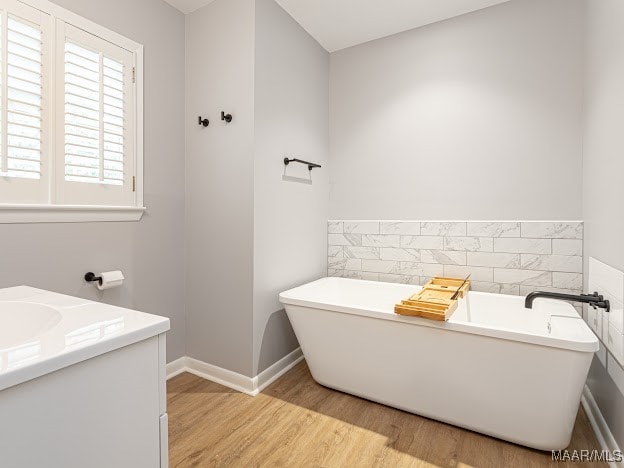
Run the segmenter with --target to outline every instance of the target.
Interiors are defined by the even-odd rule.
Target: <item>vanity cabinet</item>
[[[165,367],[165,334],[163,333],[77,363],[0,391],[0,466],[15,468],[163,468],[168,467]]]

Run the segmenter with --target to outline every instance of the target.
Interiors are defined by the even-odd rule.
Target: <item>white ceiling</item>
[[[446,19],[508,1],[509,0],[276,0],[293,18],[327,50],[331,52],[362,43]]]
[[[213,2],[215,0],[164,0],[173,6],[177,9],[186,14],[190,13],[208,4]]]
[[[457,16],[504,2],[510,0],[276,0],[291,16],[330,53],[344,48]],[[184,13],[189,13],[215,0],[165,0]]]

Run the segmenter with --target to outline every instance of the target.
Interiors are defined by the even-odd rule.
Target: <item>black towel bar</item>
[[[323,167],[321,165],[295,158],[290,159],[286,157],[285,159],[284,157],[284,164],[287,165],[291,162],[295,162],[308,165],[308,169],[311,171],[314,168],[319,168]]]

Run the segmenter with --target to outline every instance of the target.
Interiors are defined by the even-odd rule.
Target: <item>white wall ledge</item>
[[[61,205],[12,205],[0,204],[0,224],[50,223],[108,222],[124,222],[139,221],[146,210],[146,207],[106,206]]]

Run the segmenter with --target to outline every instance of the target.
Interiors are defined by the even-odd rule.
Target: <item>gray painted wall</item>
[[[331,176],[330,219],[387,220],[424,219],[498,220],[581,219],[581,129],[583,20],[580,0],[517,0],[333,53],[330,59],[330,134]]]
[[[254,18],[254,0],[218,0],[187,16],[186,41],[186,83],[187,97],[185,122],[187,131],[186,186],[186,260],[187,350],[190,357],[252,377],[253,315],[253,188],[254,166],[253,156]],[[219,120],[221,110],[233,114],[233,120],[229,125]],[[199,127],[196,120],[200,114],[211,120],[209,128]]]
[[[278,300],[279,292],[302,282],[324,276],[326,244],[325,223],[327,219],[328,189],[328,168],[315,172],[311,184],[283,180],[284,168],[282,160],[288,154],[308,157],[326,165],[328,152],[328,54],[272,0],[218,0],[187,16],[186,32],[187,56],[187,178],[186,216],[187,348],[189,356],[248,376],[254,376],[299,346]],[[233,113],[233,123],[226,125],[218,119],[221,110]],[[308,177],[308,171],[294,166],[287,171],[290,176]],[[196,115],[206,115],[211,121],[209,128],[199,128]]]
[[[145,177],[145,204],[149,210],[140,222],[118,223],[42,224],[0,225],[0,248],[2,260],[0,271],[0,288],[24,284],[140,310],[169,317],[172,328],[168,335],[167,359],[171,361],[185,354],[184,270],[183,266],[184,182],[184,16],[162,0],[105,0],[54,0],[57,4],[145,45],[145,151],[144,155]],[[122,269],[127,279],[122,288],[101,293],[92,286],[85,285],[82,277],[86,271],[104,271],[112,269]],[[149,21],[144,20],[149,11]]]
[[[299,346],[278,298],[280,292],[295,286],[325,276],[329,185],[328,94],[329,54],[290,17],[274,0],[256,0],[255,63],[255,139],[254,164],[254,376]],[[285,168],[282,161],[285,156],[296,157],[316,162],[324,166],[310,173],[305,166],[293,164]],[[302,178],[282,180],[284,176]]]
[[[624,186],[621,181],[624,170],[624,63],[623,49],[624,39],[624,3],[619,0],[593,0],[587,2],[587,46],[584,112],[585,116],[584,141],[584,155],[583,214],[585,222],[585,261],[591,256],[620,270],[624,270],[624,219],[622,215],[622,202],[624,198]],[[598,359],[594,359],[588,382],[591,390],[620,447],[624,447],[624,397]],[[617,365],[615,359],[609,359],[609,365]]]

